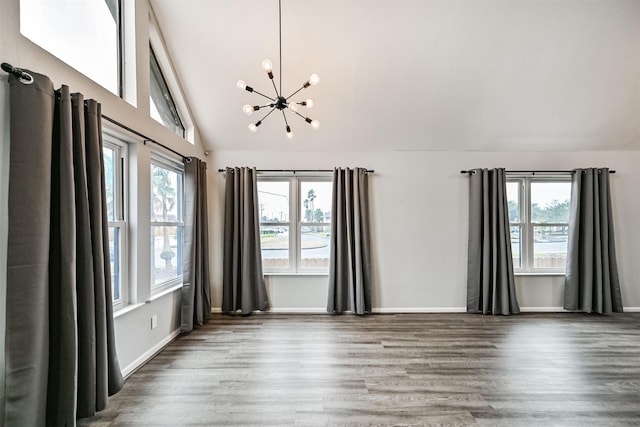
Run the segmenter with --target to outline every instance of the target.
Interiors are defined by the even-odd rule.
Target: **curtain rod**
[[[506,173],[527,173],[534,174],[538,173],[543,174],[564,173],[568,174],[574,172],[571,170],[505,170]],[[470,174],[474,173],[474,170],[461,170],[460,173],[463,174]],[[610,170],[609,173],[614,174],[617,172],[614,170]]]
[[[148,141],[149,142],[153,143],[175,154],[180,157],[185,161],[190,162],[192,158],[187,157],[176,151],[153,139],[133,129],[128,126],[121,123],[116,120],[109,117],[103,114],[102,113],[102,118],[142,138],[145,145]]]
[[[125,125],[114,119],[102,114],[102,118],[134,134],[142,138],[143,138],[143,143],[151,142],[175,154],[180,157],[185,161],[190,162],[192,158],[187,157],[157,141]],[[33,83],[33,78],[30,74],[19,68],[14,67],[10,64],[6,63],[2,63],[1,66],[2,70],[19,78],[22,83],[27,84]]]
[[[280,172],[284,173],[286,172],[295,174],[299,172],[304,173],[316,173],[314,172],[323,173],[329,173],[334,171],[332,170],[323,170],[319,169],[315,170],[299,170],[279,169],[258,169],[257,172],[267,172],[280,173]],[[368,169],[364,172],[372,174],[376,171]],[[219,174],[227,170],[220,168],[222,169],[218,169]]]

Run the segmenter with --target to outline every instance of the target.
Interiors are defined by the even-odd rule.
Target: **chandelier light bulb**
[[[248,127],[249,131],[252,131],[250,132],[255,133],[257,129],[257,126],[253,123],[251,123]]]
[[[237,83],[237,87],[242,90],[246,89],[246,82],[242,80],[238,80]]]
[[[262,66],[263,70],[269,73],[271,72],[273,68],[272,63],[269,59],[264,59],[262,62]]]
[[[318,120],[312,120],[311,123],[310,122],[312,128],[317,130],[320,126],[320,124]]]
[[[290,126],[287,126],[286,129],[286,135],[288,139],[292,139],[294,136],[293,132],[291,130]]]
[[[243,106],[243,111],[246,115],[250,116],[252,115],[254,110],[253,106],[247,104]]]
[[[296,102],[293,102],[289,103],[288,107],[291,111],[296,112],[298,111],[298,104]]]
[[[320,79],[318,75],[319,74],[313,74],[309,77],[309,81],[310,85],[316,85],[318,84]]]
[[[308,99],[306,100],[304,105],[308,108],[312,108],[314,104],[313,100],[312,99]]]

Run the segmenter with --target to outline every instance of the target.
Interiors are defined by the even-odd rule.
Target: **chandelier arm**
[[[253,88],[252,92],[262,96],[270,100],[275,102],[275,99],[268,96],[254,89]]]
[[[272,80],[274,79],[270,79],[270,80],[272,83],[276,94],[276,98],[280,97],[280,95],[274,81]]]
[[[259,120],[261,122],[265,120],[269,115],[274,112],[276,108],[275,107],[273,108],[264,116]]]
[[[296,111],[293,111],[295,114],[299,116],[306,121],[307,117],[301,114]]]
[[[286,111],[282,110],[280,111],[282,112],[285,123],[285,125],[288,127],[289,126],[288,123],[285,112]]]
[[[306,88],[306,86],[304,85],[301,87],[293,93],[286,98],[287,101],[296,94],[302,90]]]

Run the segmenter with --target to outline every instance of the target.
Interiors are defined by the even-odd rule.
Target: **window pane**
[[[258,194],[260,214],[260,222],[277,223],[285,223],[289,222],[289,181],[258,181]]]
[[[120,232],[119,228],[113,227],[108,227],[109,241],[109,251],[111,275],[112,297],[114,302],[121,299],[120,262]]]
[[[521,226],[511,226],[510,229],[512,256],[514,268],[522,268],[521,251]]]
[[[303,226],[301,229],[301,267],[306,268],[329,268],[329,263],[331,226]]]
[[[153,252],[152,257],[154,277],[154,285],[157,285],[182,275],[182,227],[174,226],[151,226],[153,245],[152,243]]]
[[[107,202],[107,221],[116,221],[115,215],[116,191],[115,192],[116,178],[116,153],[114,150],[107,148],[103,148],[103,152],[105,175],[106,198]]]
[[[181,221],[181,211],[180,207],[181,201],[181,195],[182,175],[158,166],[151,164],[152,195],[151,208],[151,221],[166,222],[176,222]]]
[[[311,223],[327,223],[331,221],[331,205],[332,183],[328,181],[316,182],[302,181],[300,184],[300,222]]]
[[[113,93],[118,95],[118,78],[119,72],[118,49],[119,41],[118,18],[118,2],[114,0],[20,0],[20,30],[23,35]]]
[[[152,49],[150,47],[150,116],[180,136],[184,137],[184,127],[180,118],[174,101],[172,97],[156,57]]]
[[[289,267],[289,226],[260,226],[261,240],[261,246],[263,269],[285,269]]]
[[[567,255],[568,226],[534,226],[534,268],[565,268]]]
[[[531,182],[531,223],[569,223],[569,206],[571,194],[571,182]]]
[[[506,186],[507,194],[508,205],[509,215],[509,221],[512,223],[520,223],[520,213],[519,194],[520,182],[507,182]]]

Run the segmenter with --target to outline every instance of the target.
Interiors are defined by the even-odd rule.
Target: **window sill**
[[[514,275],[517,276],[565,276],[565,272],[515,272]]]
[[[136,304],[131,304],[124,307],[115,312],[114,311],[113,317],[114,319],[126,314],[144,305],[144,303],[140,303]]]
[[[145,303],[149,303],[169,294],[170,294],[183,287],[183,283],[178,283],[154,294]]]
[[[327,276],[330,274],[327,272],[273,272],[266,272],[268,273],[263,273],[264,276]]]

